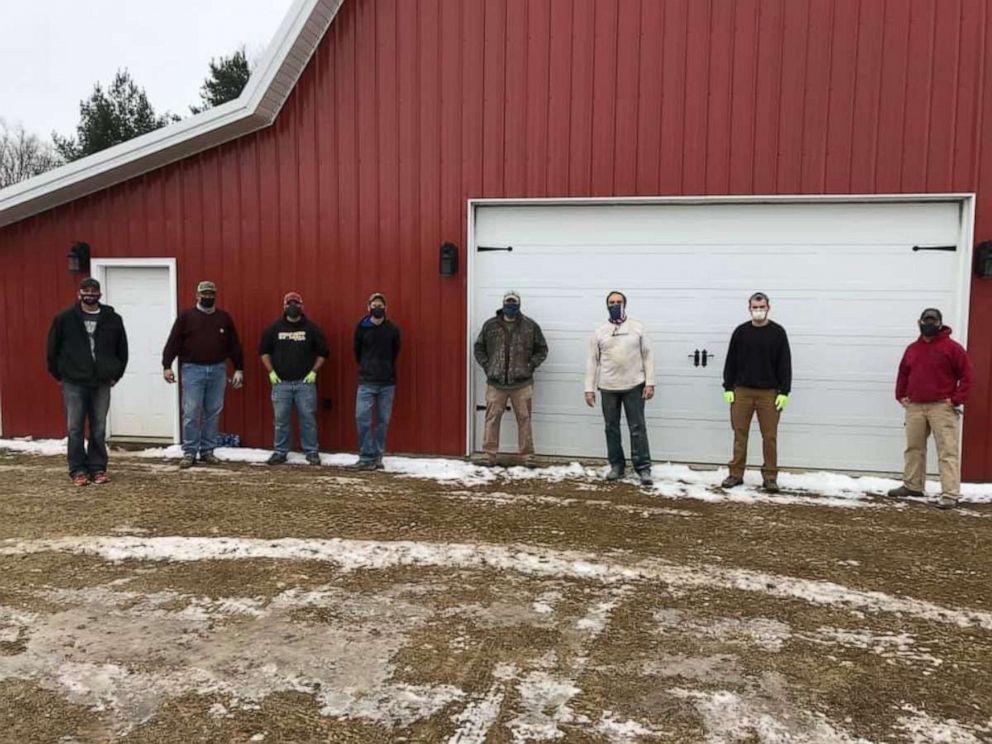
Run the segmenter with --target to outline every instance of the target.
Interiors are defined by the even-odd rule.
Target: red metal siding
[[[87,239],[98,256],[176,256],[182,305],[190,303],[195,282],[206,276],[220,282],[222,302],[238,320],[248,354],[247,387],[229,395],[223,428],[241,432],[248,443],[266,445],[271,437],[271,407],[253,351],[262,328],[278,314],[281,294],[291,287],[304,293],[309,313],[327,329],[333,352],[319,389],[334,405],[321,414],[322,443],[332,449],[353,447],[351,332],[369,291],[382,290],[405,334],[392,444],[399,451],[459,454],[464,446],[465,276],[444,280],[437,275],[437,246],[446,239],[466,246],[466,198],[609,195],[978,192],[977,239],[992,238],[992,129],[982,124],[992,120],[992,0],[910,0],[884,3],[853,0],[347,0],[274,126],[0,231],[0,386],[5,434],[62,435],[60,400],[41,363],[50,316],[73,296],[74,280],[64,272],[65,250],[74,239]],[[969,407],[965,436],[965,477],[992,480],[992,281],[973,282],[970,345],[980,381]]]

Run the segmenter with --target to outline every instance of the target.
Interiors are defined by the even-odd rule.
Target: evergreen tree
[[[243,46],[227,57],[221,57],[217,60],[213,59],[209,62],[210,76],[205,79],[200,92],[202,106],[190,106],[192,113],[196,114],[235,99],[241,94],[250,77],[251,67],[246,55],[245,47]]]
[[[76,130],[76,136],[63,137],[53,132],[53,140],[58,153],[67,161],[73,161],[167,125],[179,118],[167,113],[161,116],[156,114],[143,88],[139,88],[126,69],[118,71],[106,92],[99,82],[95,84],[93,92],[89,98],[80,102],[80,120]]]

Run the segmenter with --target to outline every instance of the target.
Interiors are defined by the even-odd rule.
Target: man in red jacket
[[[942,325],[942,313],[933,307],[924,310],[918,322],[921,334],[918,340],[907,347],[899,367],[896,388],[896,398],[905,408],[906,447],[903,486],[889,491],[891,497],[924,496],[927,439],[932,431],[937,448],[942,493],[935,505],[942,509],[955,508],[960,495],[959,439],[961,407],[965,404],[972,384],[973,372],[971,362],[964,348],[950,338],[952,328]]]

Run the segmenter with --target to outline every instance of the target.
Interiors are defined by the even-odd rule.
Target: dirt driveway
[[[118,457],[110,486],[75,489],[67,484],[61,459],[0,453],[0,737],[12,742],[386,742],[645,741],[714,742],[992,742],[992,506],[942,513],[922,505],[869,501],[848,509],[811,502],[738,504],[661,497],[630,484],[609,485],[585,479],[502,481],[471,485],[338,469],[233,465],[179,472],[174,463]]]

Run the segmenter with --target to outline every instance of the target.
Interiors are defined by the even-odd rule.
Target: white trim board
[[[710,196],[538,198],[499,198],[467,200],[467,236],[466,277],[467,327],[466,402],[466,433],[465,446],[466,456],[475,452],[475,411],[473,342],[483,319],[475,317],[475,300],[474,296],[477,210],[488,207],[530,206],[663,205],[698,206],[736,204],[838,204],[948,202],[960,204],[960,226],[958,248],[960,267],[956,314],[959,328],[955,328],[957,339],[966,346],[969,322],[973,239],[976,200],[975,193],[935,193],[931,194],[841,194],[815,195],[732,195]]]
[[[0,228],[41,212],[101,190],[266,127],[273,123],[340,8],[344,0],[295,0],[239,98],[162,128],[0,190]]]
[[[129,267],[144,268],[167,268],[169,272],[170,310],[170,320],[174,322],[178,313],[177,267],[175,258],[93,258],[91,262],[91,276],[105,286],[106,282],[106,269],[111,268],[125,268]],[[181,442],[181,425],[179,387],[179,383],[168,385],[163,379],[164,393],[172,396],[173,422],[173,445]],[[107,430],[107,438],[111,438],[110,419],[108,415]],[[162,339],[163,347],[167,339]]]

